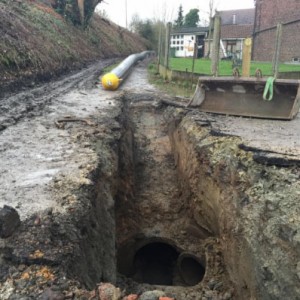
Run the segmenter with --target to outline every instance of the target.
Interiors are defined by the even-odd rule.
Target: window
[[[181,47],[181,50],[184,50],[184,47]]]
[[[177,46],[176,49],[177,50],[181,49]]]

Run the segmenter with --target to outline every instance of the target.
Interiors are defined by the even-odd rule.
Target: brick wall
[[[254,32],[254,38],[253,59],[259,61],[271,61],[274,55],[276,31],[276,27],[279,22],[283,23],[282,45],[280,55],[280,61],[291,61],[293,57],[300,57],[300,4],[300,0],[256,0],[256,14]],[[292,21],[296,22],[291,23]]]

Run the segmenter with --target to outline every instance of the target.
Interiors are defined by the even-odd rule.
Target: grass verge
[[[172,70],[192,72],[192,66],[193,62],[192,58],[170,58],[170,66]],[[250,75],[254,77],[256,69],[261,69],[263,76],[272,76],[272,64],[269,62],[251,62],[250,71]],[[195,61],[194,72],[198,74],[202,74],[211,75],[211,59],[196,59]],[[228,76],[232,75],[232,61],[221,60],[219,64],[219,75],[224,76]],[[300,72],[300,64],[296,65],[290,64],[279,64],[279,72]],[[239,66],[239,70],[241,74],[241,66]]]
[[[196,84],[191,82],[192,81],[184,80],[180,80],[172,81],[164,80],[157,71],[157,65],[154,63],[150,63],[148,66],[148,76],[149,82],[155,86],[160,90],[165,93],[173,96],[177,96],[186,98],[190,98],[193,94],[195,90],[196,86]]]

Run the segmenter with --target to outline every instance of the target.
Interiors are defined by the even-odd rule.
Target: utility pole
[[[170,36],[172,24],[171,22],[168,22],[166,26],[165,48],[165,52],[164,65],[167,70],[169,66],[169,58],[170,42]]]
[[[219,62],[220,42],[220,36],[221,22],[221,18],[219,14],[216,14],[214,19],[214,23],[213,42],[212,56],[211,65],[211,71],[213,76],[218,76],[219,68]]]
[[[127,12],[127,0],[125,0],[125,17],[126,25],[126,29],[128,29],[128,25]]]
[[[242,76],[245,77],[249,77],[250,75],[251,56],[252,44],[252,39],[250,38],[246,38],[243,43],[242,62]]]
[[[158,49],[158,54],[157,69],[157,73],[159,73],[159,67],[161,63],[162,49],[162,36],[163,24],[164,23],[160,22],[159,33]]]
[[[277,77],[278,73],[279,65],[280,52],[281,48],[282,36],[282,24],[280,23],[277,24],[276,38],[275,47],[275,51],[272,64],[272,68],[273,76],[276,77]]]

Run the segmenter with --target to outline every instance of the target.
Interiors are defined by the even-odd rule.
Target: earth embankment
[[[14,1],[0,0],[0,67],[1,73],[0,82],[1,94],[7,90],[14,91],[24,85],[34,86],[38,82],[48,80],[53,77],[82,67],[101,58],[118,57],[123,57],[131,53],[139,52],[146,49],[147,45],[145,40],[95,13],[86,27],[75,26],[69,21],[65,20],[62,16],[49,6],[39,1]]]

